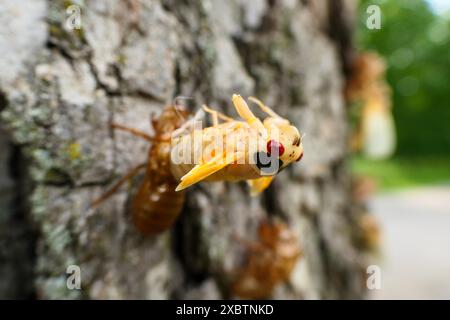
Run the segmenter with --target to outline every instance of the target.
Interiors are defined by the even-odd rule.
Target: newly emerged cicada
[[[251,98],[268,116],[263,122],[252,113],[244,99],[239,95],[233,95],[233,103],[242,120],[235,120],[203,105],[203,110],[211,115],[213,125],[205,128],[198,126],[198,116],[188,119],[188,112],[183,106],[173,105],[165,108],[159,118],[151,121],[156,134],[152,136],[138,130],[114,123],[113,128],[125,131],[145,139],[151,143],[146,163],[138,166],[125,175],[116,185],[92,203],[91,207],[95,207],[119,189],[119,187],[142,169],[146,170],[145,177],[132,203],[132,213],[133,221],[140,231],[146,234],[154,234],[165,230],[173,224],[181,211],[184,200],[184,189],[201,181],[234,181],[247,180],[254,195],[267,188],[276,174],[291,163],[300,160],[303,155],[303,148],[299,131],[287,120],[281,117],[256,98]],[[224,121],[219,124],[219,119]]]

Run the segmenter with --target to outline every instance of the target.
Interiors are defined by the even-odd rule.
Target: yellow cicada
[[[191,122],[186,123],[172,138],[171,170],[174,177],[180,180],[176,190],[182,190],[201,181],[234,181],[247,180],[251,188],[252,193],[258,193],[267,188],[277,173],[294,161],[299,161],[303,155],[303,147],[299,130],[287,120],[281,117],[258,99],[250,96],[249,100],[257,104],[268,117],[262,121],[253,114],[246,102],[241,96],[234,94],[232,100],[233,104],[237,112],[243,120],[235,120],[204,105],[202,109],[211,115],[213,126],[205,128]],[[187,130],[188,126],[192,130]]]

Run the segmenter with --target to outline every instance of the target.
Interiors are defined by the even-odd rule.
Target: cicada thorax
[[[181,126],[187,117],[187,111],[173,106],[166,108],[158,119],[153,121],[153,126],[155,130],[155,140],[149,150],[147,166],[144,179],[132,201],[132,218],[135,225],[143,234],[155,234],[166,230],[175,222],[181,211],[184,203],[185,193],[174,191],[178,183],[173,176],[170,168],[171,158],[171,136],[172,132]]]

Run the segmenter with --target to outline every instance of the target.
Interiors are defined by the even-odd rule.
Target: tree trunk
[[[350,176],[346,169],[347,117],[342,95],[347,55],[350,49],[354,2],[341,0],[305,1],[220,1],[83,1],[81,8],[81,29],[70,30],[65,27],[70,1],[30,0],[4,0],[0,5],[0,84],[2,119],[1,153],[0,297],[123,299],[138,298],[228,298],[231,274],[242,261],[243,249],[236,236],[254,241],[256,227],[263,218],[278,216],[298,235],[304,254],[292,273],[289,283],[277,286],[272,298],[359,298],[364,294],[366,255],[354,239],[359,232],[358,217],[360,213],[351,196]],[[304,142],[305,158],[279,174],[267,192],[256,198],[250,196],[244,183],[203,183],[188,189],[186,204],[178,221],[169,231],[154,237],[144,237],[132,226],[127,208],[131,192],[126,186],[94,211],[87,210],[88,204],[130,168],[146,160],[148,143],[131,136],[109,129],[110,120],[149,131],[149,114],[159,111],[177,96],[191,96],[196,107],[205,103],[236,117],[230,101],[233,93],[256,96],[294,123],[306,134]],[[68,265],[78,265],[81,270],[81,290],[69,290],[66,285]]]

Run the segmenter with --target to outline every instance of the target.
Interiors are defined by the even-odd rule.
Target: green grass
[[[450,157],[423,157],[401,158],[399,157],[387,160],[378,161],[370,160],[357,156],[351,160],[351,169],[353,173],[374,178],[380,190],[396,189],[416,186],[446,183],[450,183]]]

